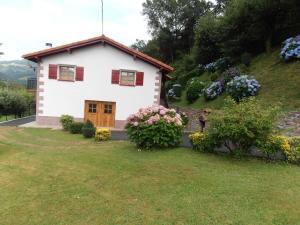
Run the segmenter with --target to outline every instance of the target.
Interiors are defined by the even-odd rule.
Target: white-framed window
[[[74,81],[75,79],[76,70],[76,66],[72,65],[59,65],[59,80],[70,81]]]
[[[136,73],[135,71],[123,70],[121,70],[120,73],[120,85],[133,86],[135,85],[135,81]]]

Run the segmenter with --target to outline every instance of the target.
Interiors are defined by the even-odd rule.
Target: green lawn
[[[34,225],[78,224],[89,225],[99,224],[110,225],[120,224],[124,225],[159,224],[163,225],[176,224],[210,224],[264,225],[273,224],[282,225],[299,224],[300,218],[300,167],[279,163],[269,163],[258,160],[237,160],[215,155],[197,153],[185,148],[171,149],[167,151],[141,152],[128,142],[115,141],[98,144],[90,140],[86,140],[78,135],[71,135],[63,132],[44,129],[0,128],[0,225],[11,225],[27,224]]]

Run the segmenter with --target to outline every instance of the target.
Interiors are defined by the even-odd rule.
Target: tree
[[[143,5],[143,13],[147,18],[150,32],[155,40],[164,61],[169,62],[173,62],[185,53],[189,52],[193,45],[194,41],[194,27],[198,19],[209,11],[212,5],[212,3],[201,0],[147,0]]]
[[[225,36],[223,41],[224,45],[224,49],[228,54],[235,55],[241,54],[244,52],[250,52],[256,54],[265,51],[270,51],[271,45],[278,44],[286,37],[281,37],[281,40],[275,41],[275,37],[280,33],[282,28],[288,23],[287,21],[291,16],[291,12],[294,9],[300,10],[300,2],[297,0],[254,0],[250,1],[246,0],[231,0],[228,5],[222,18],[222,28],[224,28],[222,32]],[[290,29],[285,29],[283,32],[287,35],[295,34],[300,31],[295,29],[294,33],[286,32]],[[299,15],[298,20],[291,24],[290,30],[297,22],[299,26]]]
[[[206,64],[210,63],[214,61],[221,56],[221,46],[220,44],[222,39],[222,35],[220,23],[219,19],[213,13],[209,13],[204,17],[200,19],[196,27],[195,36],[195,43],[193,51],[196,61],[200,64]]]
[[[213,11],[218,15],[223,13],[225,10],[230,1],[231,0],[216,0],[216,2],[213,7]]]
[[[136,39],[136,42],[130,46],[130,47],[134,49],[142,52],[145,48],[147,44],[145,44],[147,43],[143,40]]]
[[[34,96],[27,93],[23,90],[15,90],[13,89],[9,90],[4,89],[0,90],[0,114],[5,116],[10,115],[15,115],[15,117],[20,117],[24,115],[27,110],[29,114],[33,107],[34,109],[35,103]]]

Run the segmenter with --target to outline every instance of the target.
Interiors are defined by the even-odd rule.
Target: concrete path
[[[8,121],[0,122],[0,126],[20,126],[25,124],[30,123],[36,120],[34,119],[36,118],[34,114],[34,116],[30,116],[26,117],[13,120]]]

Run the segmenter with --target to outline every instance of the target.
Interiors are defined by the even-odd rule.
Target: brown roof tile
[[[99,43],[105,43],[112,46],[117,48],[124,52],[151,64],[162,70],[166,73],[171,73],[174,69],[170,66],[160,61],[149,56],[134,49],[130,48],[103,35],[101,36],[100,36],[84,40],[68,44],[55,47],[35,52],[23,55],[22,57],[31,61],[37,61],[41,58],[47,56],[59,53],[66,51],[70,51],[70,50],[87,46]]]

